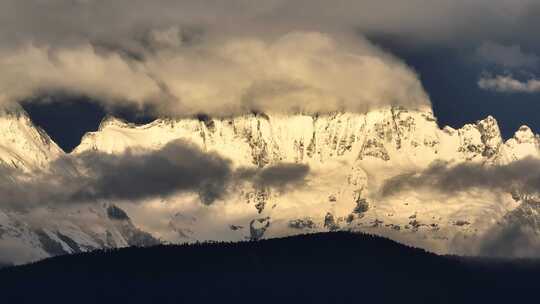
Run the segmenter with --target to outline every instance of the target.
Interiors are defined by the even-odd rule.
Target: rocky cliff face
[[[395,108],[388,108],[370,112],[366,114],[342,113],[314,116],[295,115],[291,116],[256,114],[228,119],[209,119],[158,120],[145,126],[134,126],[110,117],[102,123],[98,132],[90,133],[84,137],[81,144],[73,153],[80,153],[87,150],[96,150],[112,153],[121,152],[128,148],[139,147],[156,148],[174,139],[182,138],[192,141],[209,151],[214,150],[228,157],[240,165],[252,165],[261,167],[274,163],[286,161],[315,164],[340,159],[356,160],[373,159],[389,162],[405,160],[420,164],[430,163],[434,159],[454,160],[458,161],[471,160],[491,161],[498,154],[503,143],[496,120],[491,117],[473,124],[466,125],[458,131],[448,127],[440,130],[432,113],[428,111],[411,111]],[[515,135],[519,138],[528,136],[519,130]],[[518,146],[528,139],[516,140]]]
[[[419,191],[409,191],[389,198],[378,195],[381,184],[389,177],[426,168],[436,160],[455,164],[473,162],[488,166],[502,165],[528,156],[539,157],[540,139],[527,127],[520,128],[514,137],[504,143],[496,121],[493,116],[455,130],[449,127],[439,128],[431,111],[384,108],[364,114],[352,113],[335,113],[315,116],[270,114],[254,114],[231,118],[215,119],[203,116],[191,119],[160,119],[143,126],[132,125],[111,117],[103,121],[98,131],[87,134],[72,154],[77,155],[86,151],[98,151],[115,154],[134,148],[157,149],[176,139],[183,139],[231,160],[235,167],[263,167],[284,162],[308,164],[311,170],[306,185],[284,191],[245,185],[233,193],[209,206],[199,203],[197,195],[181,194],[165,199],[151,199],[141,204],[119,204],[129,214],[130,232],[137,231],[134,225],[149,227],[150,232],[165,241],[178,242],[201,240],[231,240],[254,239],[300,233],[341,229],[360,230],[386,235],[402,241],[440,252],[452,252],[454,241],[482,234],[519,205],[511,195],[479,192],[473,194],[465,193],[449,198]],[[34,147],[0,154],[2,161],[23,167],[46,166],[48,161],[64,154],[50,139],[27,123],[26,116],[6,118],[17,123],[13,139],[26,141],[15,146]],[[129,235],[118,223],[119,219],[109,219],[106,207],[93,209],[103,219],[102,232],[99,244],[94,236],[90,237],[95,243],[78,246],[84,250],[104,246],[130,246]],[[26,230],[33,242],[43,247],[47,235],[65,248],[74,248],[60,238],[51,236],[48,230],[32,234],[36,227]],[[9,132],[11,124],[0,125],[0,133]],[[107,232],[114,239],[124,241],[107,242]],[[54,254],[44,249],[38,257]],[[81,244],[83,238],[70,238]],[[135,239],[147,239],[139,234]],[[11,221],[19,220],[8,214]],[[0,142],[1,147],[10,146]]]
[[[491,116],[456,130],[449,127],[439,128],[431,111],[414,111],[397,108],[385,108],[364,114],[341,113],[313,116],[300,115],[256,114],[227,119],[200,118],[176,120],[158,120],[145,126],[134,126],[112,118],[104,122],[98,132],[88,134],[74,153],[79,153],[91,149],[115,154],[134,147],[155,149],[174,139],[182,138],[195,143],[207,151],[214,151],[232,160],[235,165],[262,167],[281,162],[306,163],[312,171],[309,183],[305,188],[286,193],[276,193],[267,189],[244,189],[237,195],[207,208],[204,216],[191,216],[184,222],[177,217],[171,219],[175,227],[182,227],[179,239],[212,239],[217,236],[227,239],[259,238],[301,232],[342,229],[359,229],[387,235],[415,244],[417,239],[430,240],[426,246],[433,250],[444,252],[452,251],[448,246],[454,238],[480,234],[495,222],[518,205],[509,195],[494,199],[493,194],[485,193],[473,198],[464,194],[453,198],[437,198],[418,193],[409,193],[389,199],[376,197],[377,189],[386,178],[414,170],[422,170],[437,160],[455,164],[473,162],[489,166],[501,165],[529,156],[538,157],[538,139],[526,126],[519,129],[513,138],[504,143],[495,119]],[[175,211],[187,215],[194,206],[185,207],[179,200],[172,200]],[[204,218],[219,217],[223,223],[211,224]],[[175,236],[163,231],[159,232],[175,241]],[[262,229],[252,227],[260,221]]]

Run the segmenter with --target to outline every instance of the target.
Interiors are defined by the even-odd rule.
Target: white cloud
[[[483,89],[497,92],[510,93],[536,93],[540,92],[540,80],[536,79],[530,79],[526,81],[521,81],[514,78],[511,76],[496,75],[498,76],[485,76],[481,78],[478,82],[478,86]]]
[[[0,100],[11,101],[37,94],[42,90],[59,89],[90,95],[111,106],[121,103],[136,106],[150,106],[168,114],[190,114],[194,112],[221,113],[236,113],[250,107],[268,110],[330,111],[339,109],[362,110],[374,106],[393,104],[412,106],[430,103],[415,74],[401,62],[359,38],[357,33],[381,34],[400,37],[415,46],[424,43],[444,43],[455,45],[474,43],[480,39],[503,41],[530,37],[528,29],[540,26],[536,13],[540,8],[537,0],[419,0],[401,1],[369,0],[268,0],[255,2],[243,0],[220,1],[216,0],[119,0],[113,1],[91,0],[49,0],[45,1],[3,0],[0,4]],[[493,60],[508,65],[524,65],[536,60],[515,47],[503,48],[489,45],[483,51]]]
[[[311,113],[341,110],[364,111],[368,108],[394,104],[410,107],[429,105],[429,101],[416,74],[400,61],[364,40],[357,38],[335,38],[319,32],[293,32],[271,39],[244,36],[210,39],[183,47],[181,41],[174,37],[180,31],[175,28],[157,34],[153,31],[151,36],[159,42],[141,54],[142,60],[118,51],[103,50],[87,44],[75,47],[56,48],[29,44],[14,50],[6,50],[0,54],[0,97],[7,101],[19,100],[50,89],[63,90],[85,94],[99,99],[107,105],[127,104],[134,106],[151,106],[161,114],[176,115],[189,115],[202,112],[214,115],[226,115],[242,113],[252,110],[287,112],[298,111]]]

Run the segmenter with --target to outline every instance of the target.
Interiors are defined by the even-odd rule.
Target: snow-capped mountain
[[[126,213],[112,203],[98,203],[88,206],[67,206],[60,208],[53,208],[49,206],[27,210],[12,210],[4,207],[10,197],[4,193],[0,199],[0,263],[5,264],[22,263],[60,254],[73,253],[101,248],[113,248],[134,245],[146,245],[155,244],[159,242],[149,234],[135,227]],[[21,108],[14,107],[0,111],[0,160],[3,170],[0,179],[3,184],[16,183],[13,174],[19,171],[28,173],[37,170],[47,170],[51,162],[65,154],[51,139],[44,131],[34,126],[25,112]]]
[[[59,210],[42,209],[26,213],[0,212],[0,248],[21,248],[33,254],[12,261],[22,262],[60,253],[106,247],[152,244],[158,239],[168,242],[181,242],[203,240],[234,240],[255,239],[310,232],[343,229],[364,231],[389,236],[400,241],[443,253],[466,253],[466,240],[479,239],[520,206],[521,201],[511,194],[480,190],[458,193],[450,197],[420,189],[406,190],[390,196],[382,196],[379,192],[387,179],[401,174],[423,170],[437,160],[451,164],[476,163],[485,166],[501,166],[529,156],[539,157],[540,138],[527,127],[521,127],[511,139],[503,141],[496,120],[492,117],[455,129],[448,127],[440,129],[430,109],[410,110],[390,106],[365,113],[338,113],[315,115],[253,114],[229,118],[212,118],[203,116],[187,119],[159,119],[147,125],[133,125],[111,117],[104,120],[97,131],[86,134],[81,143],[71,154],[75,157],[89,151],[118,155],[130,149],[157,150],[177,139],[187,140],[208,152],[214,152],[230,160],[235,168],[246,167],[261,168],[282,163],[300,163],[309,165],[310,171],[305,184],[286,191],[246,184],[211,204],[202,204],[197,194],[184,193],[164,198],[147,199],[136,204],[123,201],[105,202]],[[0,160],[22,170],[46,169],[49,162],[64,154],[44,132],[35,128],[23,112],[3,113],[0,119],[0,134],[6,134],[0,143]],[[55,215],[50,217],[36,212]]]
[[[35,127],[25,112],[20,108],[16,106],[9,106],[11,107],[0,108],[0,163],[6,166],[20,169],[25,171],[29,171],[47,166],[50,161],[56,158],[64,152],[50,138],[42,129]]]

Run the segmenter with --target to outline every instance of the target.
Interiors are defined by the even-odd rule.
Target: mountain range
[[[536,195],[518,189],[440,185],[431,186],[429,175],[422,173],[435,168],[455,168],[463,165],[478,168],[503,168],[540,156],[540,137],[523,125],[510,140],[503,140],[496,120],[491,116],[457,129],[446,127],[440,128],[432,111],[426,108],[413,110],[396,107],[374,109],[366,113],[339,112],[316,115],[268,113],[254,113],[233,117],[162,118],[145,125],[134,125],[113,117],[107,117],[95,132],[87,133],[72,152],[66,153],[18,107],[4,108],[0,116],[0,160],[3,170],[1,181],[4,202],[0,206],[0,264],[20,264],[52,256],[108,248],[215,240],[222,241],[254,240],[298,234],[340,230],[361,231],[384,236],[438,253],[482,255],[534,256],[530,241],[540,232]],[[108,196],[96,197],[89,196],[75,203],[56,204],[54,196],[41,205],[24,208],[14,207],[10,190],[45,176],[54,181],[56,175],[77,177],[92,174],[74,164],[58,161],[66,158],[75,159],[90,154],[122,157],[126,155],[151,154],[179,141],[226,163],[236,174],[286,165],[303,165],[310,170],[293,184],[240,182],[214,197],[203,191],[175,191],[165,194],[136,198]],[[283,177],[273,171],[266,171],[270,177],[279,180]],[[406,183],[408,179],[419,181],[412,186]],[[153,176],[158,184],[167,182]],[[502,245],[502,240],[516,240]],[[34,176],[36,171],[49,173]]]

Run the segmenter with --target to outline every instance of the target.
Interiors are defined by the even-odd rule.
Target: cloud
[[[179,193],[197,193],[204,204],[211,204],[216,200],[225,198],[230,189],[243,183],[251,183],[257,186],[282,190],[288,189],[289,185],[299,185],[303,184],[309,170],[308,166],[293,164],[277,164],[264,168],[233,168],[231,162],[215,153],[204,152],[194,145],[184,141],[178,140],[165,145],[162,149],[156,151],[140,150],[129,150],[119,155],[91,151],[76,155],[66,156],[55,161],[47,171],[24,173],[19,170],[3,167],[0,182],[0,195],[3,199],[3,208],[22,210],[53,205],[67,205],[81,203],[92,203],[103,199],[135,202],[156,197],[166,197]]]
[[[538,207],[538,203],[533,201],[525,201],[518,207],[510,211],[495,223],[485,232],[479,235],[464,238],[459,236],[453,239],[452,246],[459,252],[463,254],[503,258],[536,258],[540,257],[540,238],[538,238],[538,232],[540,228],[537,221]]]
[[[452,239],[450,245],[452,252],[462,255],[502,258],[540,258],[540,240],[538,237],[538,227],[534,218],[537,211],[530,210],[528,204],[524,204],[509,212],[484,232],[480,234],[464,236],[459,234]],[[527,220],[515,215],[524,214],[528,212],[526,215],[529,219]]]
[[[278,189],[284,191],[292,187],[295,187],[303,185],[309,172],[309,166],[304,164],[283,163],[285,164],[273,165],[266,167],[262,170],[258,169],[245,169],[245,168],[238,170],[238,178],[252,180],[255,186],[265,188],[269,187]]]
[[[540,193],[540,159],[530,157],[502,165],[495,166],[476,163],[463,163],[456,165],[444,162],[436,162],[425,170],[396,176],[385,181],[379,193],[382,197],[397,196],[406,191],[418,191],[423,198],[432,194],[442,194],[441,201],[455,199],[461,192],[467,195],[462,199],[470,200],[472,205],[479,190],[483,201],[486,199],[485,193],[493,193],[492,199],[497,200],[505,193],[510,193],[514,199],[520,203],[515,209],[506,212],[502,217],[490,223],[487,230],[471,236],[464,237],[460,234],[456,234],[450,245],[451,251],[459,254],[509,258],[540,257],[540,240],[537,235],[540,228],[537,222],[538,206],[538,200]]]
[[[488,63],[497,65],[508,68],[532,68],[536,66],[540,63],[540,58],[535,54],[523,52],[519,45],[511,45],[507,46],[491,42],[484,42],[476,51],[477,56],[483,61]]]
[[[420,172],[414,172],[396,176],[387,180],[381,188],[381,195],[386,196],[393,195],[405,190],[424,189],[441,192],[445,194],[452,194],[463,191],[468,191],[478,189],[486,189],[492,191],[500,191],[511,192],[518,191],[522,193],[532,193],[536,194],[540,192],[540,159],[533,158],[528,158],[517,160],[505,165],[491,166],[475,163],[462,163],[455,165],[445,162],[435,162],[425,170]]]
[[[221,157],[215,153],[205,153],[195,146],[183,141],[175,141],[154,152],[142,151],[144,152],[128,151],[120,155],[90,152],[86,152],[74,158],[76,166],[82,168],[85,181],[85,187],[74,192],[71,199],[82,201],[97,199],[130,200],[137,200],[160,196],[167,196],[177,192],[199,192],[203,203],[210,203],[222,196],[232,178],[233,171],[230,161]]]
[[[483,62],[524,74],[527,74],[526,70],[535,69],[540,62],[540,58],[536,54],[523,52],[519,45],[511,45],[507,46],[491,42],[484,42],[476,51],[477,57]],[[529,79],[523,81],[510,74],[502,75],[493,75],[485,73],[478,81],[478,87],[484,90],[492,91],[502,93],[535,93],[540,92],[540,81],[533,75],[529,75]]]
[[[528,226],[518,222],[512,222],[502,227],[495,227],[487,233],[482,239],[478,241],[480,245],[477,254],[483,256],[497,257],[506,258],[510,257],[515,258],[536,258],[540,257],[540,241],[537,234],[537,231]]]
[[[540,80],[536,79],[530,79],[526,81],[521,81],[516,79],[511,76],[506,76],[499,75],[495,76],[485,76],[481,78],[478,82],[478,86],[482,89],[492,91],[504,93],[536,93],[540,92]]]
[[[301,111],[311,113],[341,110],[364,111],[369,108],[396,104],[407,107],[429,106],[429,100],[414,72],[403,63],[364,39],[364,35],[396,37],[415,46],[430,44],[459,45],[476,44],[478,40],[497,41],[519,41],[532,46],[539,46],[528,33],[529,29],[540,26],[537,16],[540,6],[535,0],[516,0],[435,1],[413,0],[405,2],[365,0],[337,0],[332,2],[321,0],[269,0],[259,3],[243,0],[220,1],[212,0],[153,0],[117,0],[113,2],[100,0],[6,0],[0,2],[0,101],[11,102],[39,95],[46,91],[64,91],[86,95],[100,101],[107,107],[126,106],[142,109],[151,108],[159,115],[190,115],[203,112],[212,115],[234,115],[248,111]],[[509,65],[524,64],[535,60],[533,56],[522,52],[519,47],[487,44],[479,50],[490,59]]]
[[[4,52],[0,58],[0,64],[3,68],[0,73],[0,97],[7,101],[24,99],[48,90],[65,91],[88,95],[102,101],[106,106],[125,105],[142,108],[150,106],[160,115],[193,115],[199,113],[215,115],[233,115],[254,110],[263,111],[320,113],[339,110],[364,111],[372,107],[397,104],[407,107],[429,106],[429,101],[415,73],[404,64],[372,45],[366,40],[358,39],[354,45],[345,40],[339,40],[318,32],[293,32],[268,40],[256,37],[230,37],[225,40],[207,41],[194,46],[176,47],[181,43],[178,31],[169,29],[158,35],[159,44],[152,45],[157,49],[145,50],[141,56],[127,55],[125,51],[111,50],[103,51],[90,44],[60,49],[29,44],[13,52]]]
[[[10,46],[32,40],[39,45],[46,44],[65,46],[90,41],[122,46],[135,52],[148,40],[146,34],[156,29],[169,29],[178,26],[185,37],[190,37],[193,31],[207,35],[227,36],[257,34],[256,36],[281,34],[292,31],[320,31],[338,33],[357,30],[367,33],[380,33],[404,36],[417,41],[444,41],[467,40],[476,42],[480,39],[500,40],[509,37],[530,36],[529,30],[539,23],[537,17],[540,6],[536,0],[458,0],[454,1],[440,0],[412,0],[405,2],[386,0],[338,0],[330,2],[323,0],[267,0],[261,3],[243,0],[231,0],[226,2],[215,0],[117,0],[113,2],[101,0],[51,0],[43,1],[21,0],[3,0],[0,5],[0,41]],[[175,30],[157,36],[157,40],[176,41]],[[190,39],[180,39],[181,44]]]

